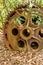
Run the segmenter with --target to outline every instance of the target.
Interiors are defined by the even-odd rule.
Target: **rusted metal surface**
[[[37,4],[35,5],[35,3],[34,3],[33,7],[30,7],[30,5],[29,4],[22,5],[15,8],[15,10],[13,12],[10,12],[10,13],[5,21],[4,25],[3,24],[4,42],[7,48],[11,50],[18,50],[18,51],[23,51],[24,50],[24,51],[31,51],[31,52],[35,52],[41,50],[43,48],[43,42],[42,41],[43,40],[43,31],[41,32],[41,30],[43,30],[43,24],[40,23],[41,20],[43,20],[43,12],[39,12],[42,11],[43,9],[41,6],[39,7],[39,4]],[[34,15],[35,19],[32,18],[33,15]],[[39,19],[37,23],[36,20]],[[35,7],[35,6],[37,6]],[[35,5],[35,6],[34,5]],[[41,19],[40,19],[41,18]]]

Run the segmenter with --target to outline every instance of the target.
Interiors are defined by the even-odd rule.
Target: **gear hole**
[[[24,31],[23,29],[23,34],[26,38],[27,37],[30,35],[30,31],[29,33],[27,29],[26,29]]]
[[[23,48],[25,44],[23,40],[19,40],[18,42],[18,46],[22,48]]]
[[[24,24],[25,22],[25,17],[23,16],[19,17],[18,16],[17,20],[20,24]]]
[[[39,33],[40,37],[42,37],[43,39],[43,32],[42,34],[40,30]]]
[[[32,21],[35,25],[39,24],[37,22],[39,18],[40,17],[34,17],[33,19],[32,17]]]
[[[12,34],[16,36],[18,34],[18,30],[19,29],[15,28],[13,29],[12,30]]]
[[[39,45],[38,44],[37,42],[33,42],[32,41],[31,46],[33,49],[37,49]]]

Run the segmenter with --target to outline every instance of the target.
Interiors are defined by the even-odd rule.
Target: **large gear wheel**
[[[24,51],[29,50],[27,51],[35,52],[41,50],[43,47],[43,41],[42,43],[43,37],[43,23],[42,25],[43,17],[43,7],[42,7],[38,4],[34,2],[31,2],[32,6],[29,5],[31,4],[27,4],[16,7],[14,11],[10,13],[5,22],[3,26],[4,38],[4,42],[7,48],[11,50],[15,50]]]

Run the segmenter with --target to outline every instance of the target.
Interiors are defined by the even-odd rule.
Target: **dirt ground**
[[[3,41],[4,37],[3,39],[3,33],[1,29],[0,31],[0,65],[43,65],[43,49],[38,52],[35,54],[34,54],[30,52],[24,52],[22,51],[23,52],[15,51],[6,50],[5,45]]]

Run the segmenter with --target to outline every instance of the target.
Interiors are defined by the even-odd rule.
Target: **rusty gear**
[[[17,50],[22,51],[22,50],[26,51],[26,50],[34,52],[33,51],[35,52],[38,51],[43,48],[43,41],[42,43],[43,37],[43,24],[41,24],[41,22],[43,19],[43,10],[42,12],[43,8],[43,6],[42,8],[39,4],[35,3],[32,2],[33,6],[31,8],[29,4],[22,5],[17,7],[16,8],[13,12],[10,13],[5,22],[3,26],[4,38],[4,42],[7,48],[13,50]],[[34,5],[35,5],[35,6],[34,7]]]

